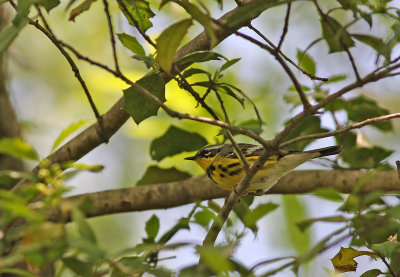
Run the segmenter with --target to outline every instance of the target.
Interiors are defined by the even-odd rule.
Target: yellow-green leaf
[[[141,56],[145,56],[146,55],[145,51],[135,37],[129,35],[124,33],[117,34],[117,35],[122,44],[127,48],[136,54]]]
[[[360,251],[350,247],[351,248],[345,248],[341,247],[340,251],[331,259],[331,261],[336,271],[341,272],[356,271],[356,270],[358,263],[353,259],[355,258],[364,255],[370,256],[371,258],[376,259],[377,257],[378,256],[374,253],[369,251]]]
[[[73,123],[61,132],[59,136],[56,139],[52,148],[52,152],[70,135],[81,128],[81,127],[85,125],[90,121],[88,120],[84,121],[79,121],[75,123]]]
[[[166,29],[165,29],[156,40],[157,44],[157,58],[156,58],[160,65],[162,69],[166,72],[170,72],[173,62],[175,53],[186,33],[188,29],[192,24],[192,19],[186,19],[173,24]]]
[[[0,140],[0,153],[6,154],[18,159],[26,159],[39,161],[39,157],[35,149],[29,144],[20,138],[4,138]]]
[[[195,5],[186,0],[181,0],[183,1],[178,2],[192,17],[202,25],[204,26],[206,34],[207,34],[210,39],[210,48],[213,48],[218,42],[215,34],[213,29],[212,20],[207,14],[205,14]]]

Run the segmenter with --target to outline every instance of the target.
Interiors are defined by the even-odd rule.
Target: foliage
[[[399,59],[391,53],[400,42],[400,10],[387,1],[355,1],[339,0],[325,8],[316,0],[307,2],[315,10],[321,30],[319,36],[304,49],[296,49],[296,53],[286,54],[282,47],[289,28],[290,10],[302,1],[254,0],[238,8],[219,21],[213,19],[211,6],[215,4],[222,9],[223,1],[214,1],[162,0],[157,10],[148,0],[118,0],[117,16],[109,10],[107,0],[103,1],[104,11],[108,24],[114,67],[93,60],[55,36],[47,21],[53,14],[43,15],[44,10],[62,9],[58,1],[30,0],[17,3],[1,1],[1,5],[13,5],[16,12],[10,24],[0,32],[0,53],[5,53],[24,27],[30,24],[46,35],[68,61],[96,114],[92,98],[79,71],[75,58],[88,62],[106,71],[129,86],[121,92],[123,97],[110,114],[126,111],[110,124],[109,115],[97,118],[99,142],[92,142],[86,135],[78,136],[82,147],[64,149],[61,145],[65,139],[88,122],[80,121],[67,127],[54,142],[52,150],[59,149],[42,160],[33,146],[20,138],[1,138],[0,153],[20,159],[38,162],[38,166],[30,173],[7,170],[0,171],[0,185],[5,188],[17,182],[21,185],[12,190],[0,189],[0,272],[23,276],[39,276],[49,271],[60,277],[63,273],[81,276],[139,276],[146,273],[156,276],[230,276],[235,273],[244,276],[270,276],[289,268],[296,272],[325,250],[340,245],[341,249],[331,259],[334,269],[341,272],[357,270],[356,257],[364,255],[381,261],[391,275],[397,276],[400,271],[400,245],[397,238],[400,228],[400,206],[389,203],[382,190],[365,193],[364,184],[378,173],[391,168],[386,160],[394,151],[381,146],[360,143],[361,126],[371,125],[378,134],[390,135],[394,130],[389,111],[378,100],[354,90],[365,85],[398,75]],[[192,207],[187,216],[182,217],[168,230],[161,228],[165,219],[155,213],[146,221],[142,241],[112,254],[102,247],[87,217],[93,215],[94,200],[65,201],[69,180],[83,171],[100,172],[103,166],[79,164],[59,157],[78,150],[76,157],[80,158],[102,142],[107,142],[125,121],[127,112],[139,128],[151,118],[164,118],[170,127],[150,144],[149,158],[159,163],[198,149],[209,143],[236,142],[244,135],[264,145],[281,146],[300,151],[305,149],[318,138],[333,137],[344,149],[337,159],[330,161],[330,168],[360,170],[367,172],[346,197],[334,188],[321,188],[314,191],[313,196],[342,205],[333,215],[307,219],[307,208],[299,198],[291,196],[283,200],[284,217],[288,231],[284,234],[298,255],[265,260],[250,267],[248,262],[235,259],[234,254],[248,230],[257,236],[263,218],[279,208],[279,204],[254,202],[256,196],[242,197],[240,202],[234,203],[234,191],[222,207],[215,201],[201,202],[191,195]],[[267,141],[262,136],[266,124],[248,88],[244,89],[226,77],[242,62],[240,57],[230,58],[211,49],[233,34],[249,41],[277,60],[294,85],[282,96],[297,114],[288,120],[274,139]],[[265,11],[286,8],[287,12],[279,42],[276,46],[249,22]],[[318,76],[321,63],[314,58],[311,49],[326,46],[329,55],[345,55],[349,62],[340,73],[323,78]],[[186,180],[191,175],[176,168],[151,165],[137,185],[147,185]],[[200,259],[200,263],[185,267],[178,273],[159,265],[161,260],[173,258],[160,255],[186,247],[193,249]],[[135,54],[131,62],[140,61],[150,71],[143,77],[133,82],[120,66],[116,49],[121,46]],[[219,245],[175,241],[180,231],[191,231],[193,225],[216,237],[223,225],[224,239]],[[173,80],[194,102],[200,112],[186,113],[184,105],[177,110],[167,97],[166,84]],[[352,52],[360,43],[376,56],[375,68],[369,73],[360,72]],[[180,7],[174,22],[164,26],[155,39],[146,32],[153,27],[152,19],[166,15],[163,9]],[[91,13],[96,0],[71,1],[67,5],[70,21],[78,20],[83,13]],[[336,229],[319,241],[313,241],[308,229],[320,222],[339,225]],[[135,35],[115,31],[113,18],[122,15],[135,30]],[[191,37],[190,28],[199,23],[205,31],[195,43],[179,47]],[[369,31],[380,17],[385,19],[386,33],[378,35]],[[217,126],[219,132],[216,139],[208,137],[202,128],[209,125]],[[249,26],[260,38],[256,39],[238,31],[241,26]],[[386,273],[382,269],[371,268],[361,276],[378,276]],[[192,129],[187,125],[178,123],[176,119],[197,122]],[[152,196],[161,198],[159,208],[169,201],[163,195]],[[329,118],[336,126],[324,126],[324,117]],[[368,28],[351,28],[357,24]],[[297,62],[291,60],[290,56],[296,56]],[[121,211],[126,202],[121,201]],[[295,74],[291,66],[300,72]],[[121,44],[116,44],[116,36]]]

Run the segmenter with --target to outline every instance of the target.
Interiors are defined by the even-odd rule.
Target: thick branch
[[[92,208],[87,214],[88,217],[92,217],[110,214],[137,211],[156,209],[163,209],[180,206],[191,203],[197,200],[207,200],[226,196],[229,192],[218,187],[209,179],[205,175],[197,177],[191,178],[184,181],[167,183],[104,191],[85,194],[65,198],[63,202],[76,201],[81,201],[87,198],[92,200]],[[310,170],[308,171],[295,171],[282,178],[275,186],[268,191],[268,194],[292,194],[309,193],[318,188],[329,187],[334,188],[343,193],[350,193],[359,180],[365,176],[366,172],[349,170]],[[386,171],[378,173],[372,178],[366,182],[361,190],[362,192],[383,191],[387,192],[400,191],[400,185],[396,171]],[[62,216],[53,210],[50,218],[55,221],[62,220]]]
[[[128,120],[129,116],[122,108],[124,104],[124,100],[122,97],[102,118],[101,124],[98,122],[92,125],[62,146],[62,147],[50,156],[48,158],[53,162],[57,163],[72,160],[78,160],[86,154],[107,140]],[[196,37],[178,50],[174,59],[178,59],[189,54],[198,51],[210,49],[210,41],[206,33],[204,31]],[[219,43],[237,30],[246,25],[258,15],[254,15],[254,18],[249,18],[249,21],[233,27],[229,29],[227,28],[222,28],[217,25],[214,26],[214,33]],[[222,16],[219,20],[223,26],[229,17],[234,15],[246,6],[241,7],[238,7]],[[24,180],[15,185],[14,189],[18,189],[24,186],[25,182]],[[169,79],[165,74],[159,73],[167,82]],[[182,70],[191,64],[185,64],[178,69]],[[245,5],[252,3],[252,1],[247,1]],[[33,172],[36,172],[38,168],[34,168]]]

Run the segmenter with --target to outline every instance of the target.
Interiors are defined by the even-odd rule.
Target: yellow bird
[[[209,178],[220,187],[231,191],[237,183],[238,184],[243,177],[245,172],[242,164],[234,152],[233,146],[228,144],[212,145],[206,146],[201,149],[193,156],[184,158],[187,160],[192,160],[198,163],[206,173]],[[300,165],[311,159],[321,157],[338,154],[342,150],[342,146],[331,146],[324,148],[317,149],[301,152],[302,151],[280,150],[280,155],[276,154],[271,155],[260,170],[254,176],[248,189],[249,192],[264,192],[270,189],[281,178]],[[264,152],[264,147],[257,145],[238,143],[239,147],[246,158],[250,165]]]

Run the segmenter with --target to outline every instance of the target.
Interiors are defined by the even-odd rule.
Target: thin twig
[[[264,265],[267,264],[279,261],[286,259],[296,259],[296,257],[294,256],[285,256],[287,257],[282,257],[270,259],[259,262],[250,268],[250,270],[254,271],[256,268]]]
[[[229,140],[230,140],[233,147],[237,154],[238,154],[239,158],[241,161],[246,172],[248,171],[250,165],[249,164],[245,156],[237,143],[233,137],[232,133],[228,130],[226,130],[226,133]],[[222,99],[218,92],[216,92],[216,95],[220,103],[221,108],[224,114],[225,120],[229,125],[230,123],[230,121]]]
[[[358,69],[356,65],[353,57],[350,51],[343,41],[341,37],[340,39],[340,44],[343,49],[345,49],[345,53],[346,52],[349,59],[357,81],[360,81],[361,79]],[[319,5],[317,1],[318,0],[313,0],[313,2],[317,10],[317,11],[321,17],[321,20],[324,20],[327,16],[323,11]],[[331,22],[330,21],[326,21],[332,31],[335,31],[335,26],[332,26]]]
[[[359,73],[353,57],[349,49],[347,48],[349,47],[344,46],[344,44],[345,43],[341,42],[342,47],[344,47],[349,59],[355,75],[357,80],[360,80],[360,75]]]
[[[279,51],[278,52],[282,57],[305,75],[309,77],[309,78],[313,80],[326,81],[328,80],[328,78],[320,77],[310,74],[288,57],[279,49],[266,37],[257,29],[251,24],[249,24],[248,27],[252,30],[271,46],[275,51]]]
[[[151,45],[155,48],[156,48],[156,45],[146,33],[142,30],[141,29],[138,22],[137,21],[132,15],[129,11],[123,0],[117,0],[118,3],[122,9],[125,13],[125,14],[134,24],[136,28],[145,40]]]
[[[259,275],[264,277],[273,275],[281,271],[290,266],[294,266],[300,264],[302,260],[307,260],[308,257],[317,254],[319,254],[327,250],[341,242],[351,236],[351,234],[347,234],[341,237],[330,244],[326,245],[325,246],[321,248],[321,244],[322,245],[329,241],[332,237],[341,233],[348,227],[346,226],[335,231],[328,235],[318,243],[311,249],[305,254],[297,258],[293,261],[291,261],[273,270],[267,272],[261,275]]]
[[[218,116],[217,116],[211,108],[205,103],[205,99],[201,97],[200,96],[193,88],[179,71],[177,68],[175,68],[176,72],[180,78],[180,83],[177,79],[172,76],[178,83],[182,84],[183,88],[187,90],[202,106],[202,107],[206,109],[215,120],[219,120]],[[242,162],[246,171],[248,170],[249,166],[248,162],[229,130],[227,130],[227,134],[230,141],[231,141],[232,145],[238,154],[240,159]],[[223,105],[222,100],[217,92],[217,96],[220,101],[222,110],[223,110],[225,116],[225,120],[229,125],[230,123],[227,113]]]
[[[298,137],[281,144],[280,147],[286,147],[291,144],[306,140],[310,140],[327,137],[334,136],[341,134],[353,129],[358,129],[364,127],[362,126],[373,124],[378,122],[392,119],[400,117],[400,113],[393,113],[395,114],[391,114],[378,117],[372,118],[356,123],[355,123],[343,128],[340,128],[334,131],[323,133],[309,135]]]
[[[399,182],[400,180],[400,160],[398,160],[397,162],[396,160],[397,174],[398,172]]]
[[[117,55],[116,49],[116,45],[113,28],[112,21],[109,9],[109,5],[107,1],[108,0],[103,0],[105,14],[107,19],[108,27],[110,35],[111,46],[112,48],[114,62],[116,72],[120,72]]]
[[[289,2],[287,6],[287,8],[285,18],[284,25],[280,39],[279,43],[278,44],[277,49],[280,50],[286,35],[288,31],[289,19],[290,15],[291,7],[292,2]]]
[[[64,49],[59,42],[58,39],[36,21],[30,20],[29,18],[29,24],[33,25],[49,38],[53,43],[59,50],[66,59],[75,75],[82,87],[88,100],[93,111],[97,119],[101,118],[101,117],[93,100],[84,80],[83,79],[78,68],[73,60],[69,54]]]
[[[298,93],[301,100],[303,104],[304,110],[304,111],[308,112],[309,111],[311,106],[302,88],[302,87],[295,76],[286,63],[279,54],[278,51],[271,47],[249,36],[238,31],[236,31],[235,34],[249,41],[266,50],[274,56],[281,65],[291,80]]]
[[[100,121],[101,117],[93,100],[84,80],[83,79],[78,68],[75,63],[71,57],[63,48],[59,41],[51,31],[50,27],[46,27],[50,30],[48,30],[39,24],[38,21],[34,21],[27,17],[29,24],[35,27],[39,30],[50,39],[53,43],[66,59],[70,65],[72,70],[82,87],[89,102],[94,113],[96,118]],[[16,4],[11,0],[8,2],[14,7],[12,8],[17,9]],[[43,15],[41,18],[46,26],[48,25]],[[40,15],[40,9],[38,9]]]
[[[54,36],[54,34],[51,29],[44,16],[43,15],[43,14],[39,6],[37,5],[39,4],[34,4],[35,7],[38,12],[39,16],[48,32]]]
[[[193,88],[176,67],[175,65],[175,70],[180,79],[179,80],[170,74],[168,73],[170,76],[172,78],[179,84],[195,98],[195,99],[215,120],[219,120],[218,116],[216,114],[209,105],[206,104],[204,100]]]
[[[398,276],[394,271],[383,255],[382,255],[379,253],[377,253],[377,254],[386,266],[388,269],[390,273],[393,277],[397,277]]]

